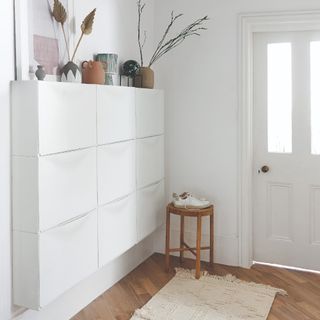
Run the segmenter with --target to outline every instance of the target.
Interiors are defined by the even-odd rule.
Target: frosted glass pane
[[[292,153],[292,52],[291,43],[274,43],[268,45],[268,151],[276,153]]]
[[[315,41],[310,43],[311,76],[311,153],[316,155],[320,155],[320,41]]]

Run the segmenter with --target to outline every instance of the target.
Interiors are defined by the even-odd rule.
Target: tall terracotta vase
[[[141,86],[142,88],[153,89],[154,87],[154,71],[149,67],[140,67],[138,74],[138,77],[141,78]]]

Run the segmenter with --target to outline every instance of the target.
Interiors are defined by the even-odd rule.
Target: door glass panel
[[[277,153],[292,153],[292,52],[291,43],[273,43],[268,45],[268,152]]]
[[[320,41],[313,41],[310,45],[310,53],[311,91],[311,153],[315,155],[320,155]]]

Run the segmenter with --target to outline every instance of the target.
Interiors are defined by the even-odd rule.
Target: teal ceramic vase
[[[107,53],[101,53],[96,55],[95,60],[98,61],[103,62],[105,66],[105,84],[108,85],[114,85],[114,76],[118,74],[118,56],[117,54]]]

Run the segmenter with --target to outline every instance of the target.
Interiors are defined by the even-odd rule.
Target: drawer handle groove
[[[59,229],[61,229],[67,226],[69,226],[74,223],[77,222],[79,223],[86,219],[91,215],[95,212],[94,211],[90,211],[90,212],[84,214],[68,220],[61,223],[53,227],[47,229],[40,232],[40,234],[43,233],[56,230]]]

